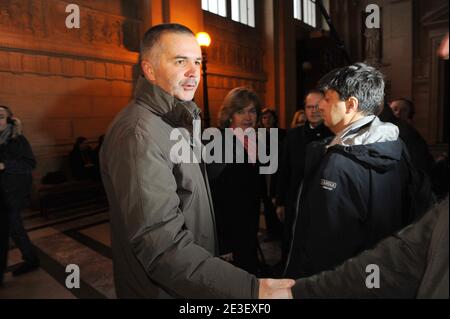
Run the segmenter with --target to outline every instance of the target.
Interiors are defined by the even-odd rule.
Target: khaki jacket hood
[[[200,118],[200,110],[193,101],[182,101],[169,94],[156,85],[152,84],[142,76],[140,76],[137,82],[134,95],[137,103],[150,110],[154,114],[159,116],[167,123],[173,127],[184,127],[192,134],[192,121]]]
[[[111,241],[116,292],[119,298],[257,298],[259,286],[256,277],[216,257],[217,247],[214,217],[208,182],[204,166],[197,163],[176,163],[171,160],[171,148],[177,142],[170,139],[173,128],[192,128],[192,120],[198,118],[200,109],[192,102],[184,102],[172,97],[161,89],[141,77],[137,83],[134,100],[118,114],[107,131],[100,153],[101,173],[110,207]]]

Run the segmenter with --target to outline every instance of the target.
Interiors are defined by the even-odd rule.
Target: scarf
[[[0,134],[0,145],[2,145],[7,142],[12,134],[12,132],[13,128],[11,124],[8,124],[5,130],[1,131]]]

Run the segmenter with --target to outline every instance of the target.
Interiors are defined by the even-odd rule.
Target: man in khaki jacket
[[[110,205],[112,244],[116,291],[119,298],[276,298],[289,297],[292,280],[258,279],[252,275],[216,257],[217,245],[210,193],[203,164],[173,163],[169,152],[176,141],[169,140],[172,129],[183,128],[192,134],[193,120],[199,118],[199,109],[192,101],[200,79],[201,51],[191,30],[179,24],[156,25],[146,32],[141,49],[141,66],[143,75],[139,77],[136,87],[134,100],[118,114],[107,132],[100,156],[102,176]]]

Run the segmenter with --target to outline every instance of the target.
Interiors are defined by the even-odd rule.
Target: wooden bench
[[[54,213],[60,211],[84,206],[95,203],[105,205],[107,208],[107,201],[105,192],[101,182],[86,180],[88,181],[70,181],[58,184],[48,185],[41,185],[38,190],[38,195],[40,212],[42,216],[48,219],[50,213]]]
[[[37,197],[39,209],[42,216],[48,219],[49,214],[90,205],[95,204],[104,205],[106,209],[108,207],[107,200],[103,185],[100,180],[75,180],[71,178],[70,170],[68,164],[69,160],[67,156],[62,157],[62,163],[60,172],[63,177],[61,182],[58,183],[46,184],[41,183],[37,188]]]

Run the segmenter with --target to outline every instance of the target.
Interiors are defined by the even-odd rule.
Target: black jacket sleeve
[[[30,145],[27,139],[22,135],[21,135],[9,143],[13,144],[11,146],[12,150],[5,157],[2,161],[4,162],[5,166],[5,173],[13,174],[30,173],[36,166],[36,161]]]
[[[381,241],[374,249],[363,252],[358,256],[347,261],[333,271],[326,271],[311,277],[298,280],[292,289],[294,298],[415,298],[426,268],[427,258],[433,231],[437,223],[439,213],[445,211],[441,208],[435,207],[416,223],[408,226],[396,234]],[[380,287],[376,289],[369,289],[366,285],[366,280],[370,272],[366,272],[366,266],[375,264],[379,267],[380,279]],[[448,200],[445,209],[448,214]]]
[[[284,140],[280,159],[277,179],[275,196],[276,200],[276,206],[286,206],[286,197],[288,192],[290,172],[289,157],[290,159],[289,152],[289,142],[290,136],[289,131]]]

